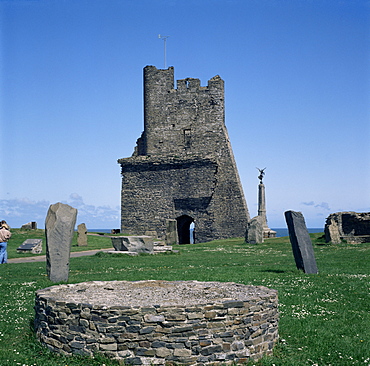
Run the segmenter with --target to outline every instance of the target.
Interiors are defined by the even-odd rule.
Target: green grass
[[[46,255],[46,246],[45,231],[40,229],[34,230],[11,229],[12,236],[8,243],[8,259],[12,258],[33,257],[37,255],[29,253],[17,253],[17,248],[27,239],[43,239],[43,249],[41,255]],[[111,240],[108,236],[100,235],[98,236],[88,235],[88,246],[77,246],[77,234],[75,231],[71,247],[71,251],[74,252],[90,250],[112,248],[112,244]]]
[[[269,239],[258,245],[245,244],[241,238],[175,247],[181,252],[177,254],[142,255],[135,257],[100,253],[90,257],[71,258],[69,283],[95,280],[139,280],[152,279],[175,280],[227,281],[271,287],[279,291],[280,322],[279,326],[280,340],[274,351],[274,355],[249,364],[258,366],[333,365],[370,365],[370,337],[369,260],[370,244],[358,244],[322,245],[321,234],[312,234],[319,275],[307,275],[296,269],[288,238]],[[37,263],[11,264],[0,266],[0,355],[0,365],[48,365],[52,366],[113,365],[118,363],[99,356],[93,360],[81,357],[64,357],[51,353],[35,340],[32,330],[34,291],[52,285],[45,274],[45,263]],[[110,247],[110,239],[95,236],[97,247],[107,240]]]

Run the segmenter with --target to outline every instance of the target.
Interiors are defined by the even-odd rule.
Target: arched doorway
[[[190,230],[190,227],[193,222],[194,224],[194,219],[191,217],[187,215],[183,215],[177,218],[176,217],[177,223],[177,230],[178,232],[179,244],[187,244],[194,243],[194,227],[192,224],[192,230]]]

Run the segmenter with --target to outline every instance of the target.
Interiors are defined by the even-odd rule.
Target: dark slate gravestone
[[[290,211],[286,211],[285,216],[289,232],[290,240],[297,268],[302,269],[305,273],[312,274],[317,274],[318,271],[316,263],[312,244],[305,222],[304,218],[301,212]]]
[[[40,239],[27,239],[17,248],[17,252],[20,253],[30,252],[33,254],[40,254],[42,251],[42,240]]]

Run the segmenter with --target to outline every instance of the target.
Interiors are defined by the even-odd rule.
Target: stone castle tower
[[[190,225],[194,222],[194,242],[205,242],[210,240],[244,236],[249,215],[225,124],[224,99],[224,82],[218,75],[208,81],[208,86],[202,87],[199,79],[189,78],[177,81],[177,88],[174,87],[174,68],[158,69],[153,66],[145,66],[144,71],[144,130],[131,157],[117,160],[122,169],[121,232],[137,235],[143,235],[149,231],[155,231],[160,238],[166,238],[166,228],[172,223],[177,227],[179,244],[190,243]]]

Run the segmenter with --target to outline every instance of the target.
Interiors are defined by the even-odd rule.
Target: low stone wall
[[[196,364],[244,362],[272,353],[272,349],[278,338],[278,304],[277,291],[260,286],[257,287],[231,283],[185,281],[173,282],[159,281],[113,281],[109,282],[88,282],[76,284],[59,285],[36,291],[35,326],[37,338],[51,350],[68,355],[74,354],[91,355],[96,351],[123,361],[122,363],[135,365],[176,363],[183,364]]]

